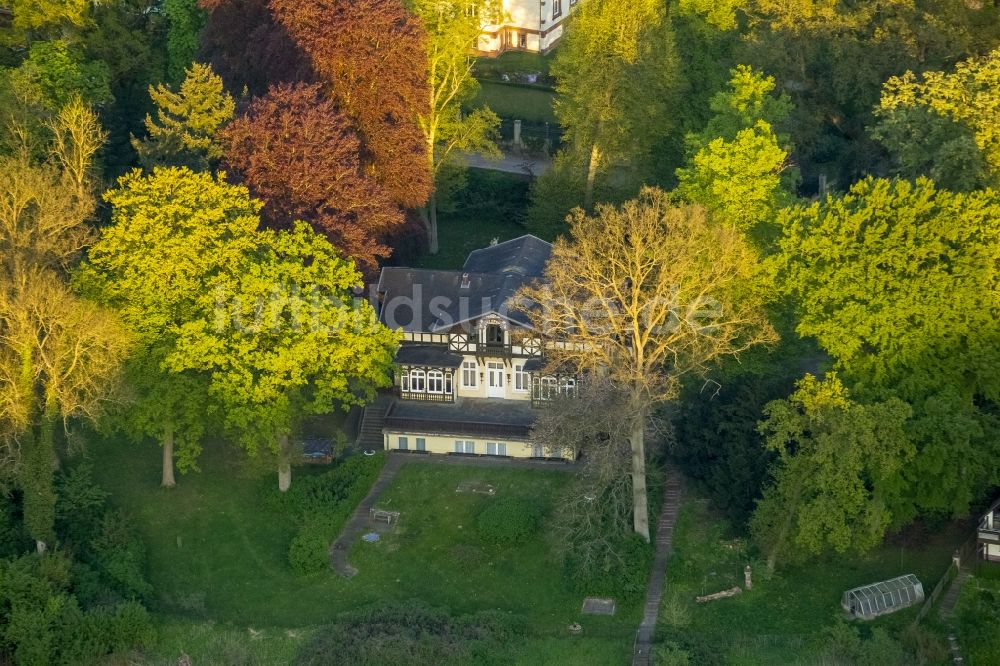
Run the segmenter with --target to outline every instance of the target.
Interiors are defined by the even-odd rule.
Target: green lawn
[[[528,497],[546,506],[569,477],[564,472],[443,466],[416,463],[403,468],[381,503],[402,512],[397,530],[378,544],[357,543],[349,557],[360,573],[350,581],[328,571],[308,576],[294,574],[285,557],[293,528],[266,497],[277,492],[275,476],[249,477],[235,461],[240,455],[220,445],[207,447],[201,461],[202,472],[181,477],[177,488],[169,491],[158,489],[158,451],[152,446],[139,447],[109,443],[92,449],[100,482],[112,493],[112,502],[128,511],[148,547],[148,574],[155,591],[150,605],[157,619],[159,639],[148,655],[154,663],[167,663],[181,651],[204,655],[204,663],[244,652],[253,656],[252,663],[283,663],[315,629],[343,612],[381,600],[419,599],[457,615],[495,608],[523,616],[533,629],[526,643],[511,647],[511,659],[518,664],[613,663],[626,661],[640,613],[638,606],[622,608],[614,618],[580,617],[581,596],[563,588],[560,564],[552,558],[543,532],[524,546],[508,549],[489,547],[475,533],[475,514],[493,498],[454,492],[459,481],[478,480],[497,486],[499,495]],[[585,637],[569,637],[564,627],[576,620],[585,625]]]
[[[548,123],[556,123],[553,104],[557,94],[543,89],[536,89],[496,82],[483,81],[478,95],[471,105],[475,109],[486,105],[502,118],[509,119],[518,119],[529,122]]]
[[[530,182],[526,176],[495,171],[470,169],[467,176],[467,188],[458,195],[454,210],[439,212],[439,232],[440,250],[437,255],[426,254],[414,261],[415,267],[453,270],[461,268],[470,252],[476,249],[487,247],[494,238],[501,242],[518,237],[526,233],[523,222],[527,207]]]
[[[483,57],[477,58],[475,67],[477,76],[482,76],[488,78],[495,78],[504,73],[527,72],[537,72],[547,76],[555,52],[544,54],[521,51],[508,51],[497,57]]]
[[[815,637],[841,617],[840,598],[846,589],[908,573],[916,573],[928,594],[949,564],[952,551],[965,535],[958,527],[929,537],[918,547],[885,546],[862,558],[829,559],[808,567],[782,570],[769,579],[760,561],[755,562],[754,588],[735,597],[698,606],[693,598],[742,584],[748,549],[746,541],[735,536],[727,523],[713,512],[707,500],[693,498],[685,501],[674,532],[674,553],[668,565],[668,581],[657,637],[676,641],[678,636],[690,636],[726,656],[726,662],[746,664],[790,663],[815,663]],[[882,626],[896,630],[915,619],[916,606],[861,626]]]

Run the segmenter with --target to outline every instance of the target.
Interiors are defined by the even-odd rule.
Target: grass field
[[[920,546],[885,546],[864,557],[829,559],[809,567],[781,570],[769,579],[761,565],[755,573],[753,589],[738,596],[698,606],[693,597],[743,585],[743,567],[747,562],[748,544],[734,535],[725,520],[714,514],[707,501],[688,499],[680,514],[674,536],[674,554],[668,566],[668,586],[660,616],[658,637],[692,636],[726,657],[726,663],[757,664],[784,663],[816,663],[817,636],[841,617],[840,600],[845,589],[909,573],[915,573],[929,593],[949,564],[952,551],[965,534],[953,528],[929,537]],[[914,607],[863,625],[866,630],[877,625],[896,630],[913,620],[918,609]]]
[[[529,122],[556,122],[553,106],[556,94],[547,90],[510,85],[504,83],[483,81],[478,95],[471,105],[475,109],[486,105],[502,118],[517,119]]]
[[[377,601],[419,599],[458,615],[496,608],[525,617],[533,631],[524,644],[510,646],[512,661],[519,664],[612,663],[626,661],[639,613],[638,607],[623,607],[615,617],[579,619],[581,597],[563,588],[560,564],[552,558],[543,532],[524,545],[508,549],[493,548],[477,539],[474,515],[493,498],[454,492],[459,481],[478,480],[496,485],[499,495],[526,496],[546,506],[570,476],[562,472],[434,466],[418,463],[404,467],[380,503],[403,512],[397,531],[377,544],[358,542],[349,557],[360,573],[349,581],[329,571],[307,576],[295,574],[287,561],[287,548],[294,528],[266,497],[277,492],[275,476],[248,477],[234,460],[240,455],[220,446],[205,447],[200,473],[183,476],[174,490],[158,489],[158,452],[155,448],[108,444],[91,451],[99,460],[99,480],[112,494],[112,502],[126,510],[148,546],[148,574],[155,591],[150,605],[155,614],[160,639],[147,655],[152,663],[167,663],[181,651],[204,655],[201,664],[222,659],[231,663],[285,663],[311,633],[340,614]],[[565,626],[579,620],[586,626],[586,637],[568,637]],[[226,654],[251,656],[230,661]]]

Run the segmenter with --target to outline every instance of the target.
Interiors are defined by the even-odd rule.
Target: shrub
[[[328,554],[330,545],[351,514],[368,492],[378,475],[384,462],[384,453],[373,457],[357,456],[350,457],[333,469],[323,474],[304,478],[295,485],[279,500],[284,510],[299,527],[289,545],[288,555],[289,563],[296,572],[306,574],[321,570],[329,566]]]
[[[477,518],[477,530],[480,537],[485,542],[500,546],[510,546],[522,544],[537,532],[542,514],[535,503],[521,498],[504,497],[496,500],[481,512]]]
[[[288,556],[290,564],[295,571],[302,574],[306,574],[322,570],[329,566],[329,550],[331,543],[343,521],[328,512],[324,512],[309,519],[301,526],[289,545]]]
[[[567,551],[564,564],[564,573],[570,589],[587,594],[613,596],[625,599],[637,599],[645,593],[653,556],[653,547],[638,535],[632,535],[583,543],[576,543]]]
[[[94,563],[115,590],[127,598],[144,598],[153,590],[144,577],[145,550],[144,544],[130,528],[123,514],[119,512],[108,512],[100,523],[100,531],[91,543],[92,557]]]
[[[429,607],[419,601],[381,605],[340,616],[335,623],[319,631],[293,662],[299,666],[327,665],[380,666],[419,664],[503,664],[503,647],[514,642],[524,634],[526,625],[518,618],[497,612],[483,613],[455,619],[447,611]]]

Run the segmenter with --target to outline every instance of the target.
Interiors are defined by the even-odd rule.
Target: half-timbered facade
[[[393,399],[386,409],[383,424],[384,448],[436,453],[491,455],[511,457],[574,457],[574,452],[545,452],[531,440],[531,429],[539,407],[561,393],[575,393],[577,377],[548,372],[543,341],[525,313],[516,310],[513,300],[522,285],[541,278],[552,248],[548,243],[529,235],[472,252],[460,271],[449,271],[388,267],[382,271],[377,288],[379,318],[384,325],[402,331],[403,340],[396,358]]]

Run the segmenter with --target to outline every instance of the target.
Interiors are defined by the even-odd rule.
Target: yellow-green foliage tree
[[[42,553],[53,538],[55,499],[52,470],[58,462],[57,437],[59,426],[77,418],[98,419],[115,395],[121,362],[129,347],[129,338],[112,313],[72,293],[66,278],[91,236],[86,222],[95,209],[89,183],[81,184],[72,168],[60,168],[53,163],[34,164],[25,155],[0,161],[0,382],[0,441],[4,448],[4,459],[23,493],[24,523]],[[103,138],[92,112],[81,108],[61,116],[59,120],[78,122],[77,127],[56,126],[63,141],[54,147],[57,164],[74,164],[85,177],[91,169],[86,160],[72,157],[94,153],[91,148]]]
[[[185,77],[176,93],[163,83],[149,89],[150,95],[157,108],[155,119],[147,115],[145,122],[147,137],[141,140],[133,138],[133,145],[143,165],[148,169],[158,166],[185,166],[195,170],[204,170],[214,165],[224,154],[217,134],[234,117],[235,103],[225,90],[222,79],[215,74],[209,65],[194,63],[185,72]]]
[[[729,89],[718,93],[710,101],[715,115],[703,131],[688,137],[690,157],[688,166],[678,170],[679,185],[678,192],[690,201],[704,205],[719,220],[750,233],[761,223],[774,222],[778,209],[790,201],[796,182],[796,171],[790,168],[788,141],[776,133],[775,125],[786,121],[792,105],[786,95],[774,95],[775,80],[742,65],[733,70]]]
[[[952,72],[930,71],[918,75],[911,71],[888,80],[883,88],[881,101],[876,113],[878,120],[872,134],[893,153],[899,174],[912,178],[925,175],[950,188],[964,190],[1000,182],[1000,129],[996,118],[1000,117],[1000,48],[986,56],[973,58],[959,63]]]
[[[665,3],[649,0],[623,3],[612,0],[591,0],[580,4],[570,21],[565,36],[552,64],[551,72],[557,79],[558,100],[554,108],[577,163],[585,174],[581,203],[589,210],[593,204],[598,176],[616,166],[627,165],[643,170],[651,150],[675,128],[670,108],[677,101],[679,69],[671,24]]]
[[[434,180],[434,189],[422,211],[422,217],[429,240],[429,251],[433,254],[439,250],[437,216],[439,203],[463,181],[464,167],[459,151],[469,151],[497,157],[501,154],[495,143],[501,121],[488,107],[464,112],[463,108],[476,97],[480,85],[473,75],[474,57],[472,52],[481,33],[483,23],[502,14],[502,4],[494,0],[474,0],[470,2],[453,2],[449,0],[410,0],[410,7],[420,19],[427,34],[428,70],[430,93],[429,107],[419,117],[419,124],[426,141],[430,173]]]
[[[790,398],[768,403],[760,429],[768,448],[779,456],[771,471],[772,479],[758,503],[751,524],[754,536],[767,554],[767,565],[772,571],[780,559],[793,561],[828,551],[864,553],[879,544],[892,521],[891,507],[901,491],[900,474],[915,452],[904,427],[912,410],[897,397],[869,405],[856,404],[834,373],[820,381],[808,373]]]
[[[779,284],[794,300],[799,311],[798,333],[813,337],[836,360],[836,368],[851,387],[856,399],[865,403],[897,396],[911,405],[914,415],[907,428],[918,449],[912,463],[900,470],[908,490],[891,510],[895,519],[904,524],[919,511],[936,511],[964,515],[972,502],[1000,479],[1000,449],[995,414],[1000,398],[1000,275],[996,270],[1000,247],[1000,194],[992,190],[957,193],[939,189],[929,180],[906,181],[869,178],[856,184],[847,194],[788,210],[781,216],[784,233],[776,263]]]
[[[156,168],[150,176],[135,172],[119,180],[119,188],[105,196],[113,208],[113,222],[90,253],[90,266],[85,275],[91,286],[119,309],[141,343],[142,357],[132,372],[140,374],[135,384],[141,395],[130,426],[138,434],[158,437],[164,448],[164,484],[172,480],[170,448],[176,446],[178,466],[187,470],[195,465],[205,424],[205,409],[191,404],[207,397],[222,415],[223,425],[251,455],[273,453],[278,459],[280,488],[288,489],[293,450],[289,440],[306,414],[321,414],[370,400],[376,388],[387,385],[398,336],[378,323],[368,302],[355,303],[352,289],[361,284],[361,275],[325,239],[300,222],[290,231],[260,230],[260,202],[251,199],[246,188],[182,168]]]

